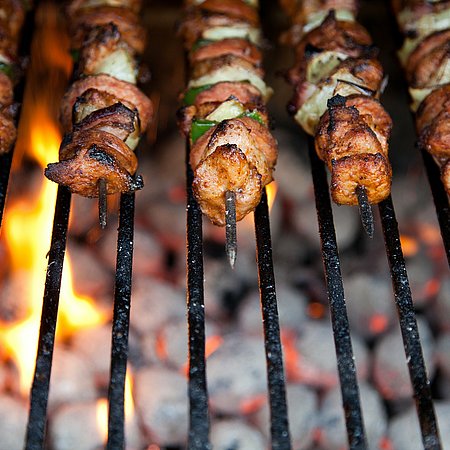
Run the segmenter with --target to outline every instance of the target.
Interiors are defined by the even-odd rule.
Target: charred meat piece
[[[72,130],[72,109],[78,97],[90,89],[92,89],[112,95],[131,109],[138,109],[142,132],[146,129],[152,117],[153,109],[151,101],[135,85],[115,78],[105,74],[99,74],[85,77],[74,82],[66,93],[62,101],[60,117],[63,128],[66,132]]]
[[[208,59],[215,58],[226,55],[233,55],[241,58],[256,66],[261,64],[262,56],[261,52],[257,46],[245,39],[239,38],[230,38],[217,41],[206,41],[202,44],[198,46],[190,52],[190,63],[194,65],[199,62]]]
[[[217,225],[225,226],[225,192],[230,189],[236,193],[236,208],[237,220],[241,220],[246,214],[254,209],[261,199],[262,188],[272,180],[272,173],[277,157],[277,149],[276,142],[267,128],[252,118],[241,118],[223,121],[197,140],[191,149],[190,163],[194,170],[194,193],[205,214]]]
[[[228,38],[244,38],[258,45],[261,38],[259,28],[244,20],[239,18],[216,14],[212,15],[207,14],[197,9],[193,13],[189,14],[180,26],[178,30],[179,34],[183,36],[185,48],[189,51],[200,39],[204,39],[216,41]]]
[[[143,54],[146,38],[145,30],[141,24],[136,14],[128,8],[122,7],[101,6],[99,7],[93,7],[84,9],[71,16],[70,27],[71,25],[71,35],[72,47],[77,49],[81,47],[86,36],[93,27],[113,23],[117,26],[123,40],[134,50],[136,54]]]
[[[261,67],[261,63],[254,64],[249,62],[245,59],[231,54],[226,54],[224,55],[199,61],[192,67],[190,78],[195,79],[202,77],[208,74],[219,70],[219,71],[226,67],[231,68],[241,68],[245,70],[251,71],[257,76],[261,78],[265,75]]]
[[[73,16],[81,12],[86,9],[94,8],[104,6],[116,7],[121,8],[126,8],[130,10],[135,14],[139,13],[142,6],[142,0],[72,0],[70,4],[67,9],[68,15]]]
[[[45,171],[46,177],[55,182],[66,186],[74,193],[87,197],[98,197],[99,179],[106,180],[107,194],[132,192],[142,187],[142,183],[133,177],[137,167],[137,159],[134,153],[122,140],[107,132],[95,130],[96,131],[83,131],[67,135],[61,144],[60,153],[60,162],[49,164]]]
[[[450,158],[450,85],[448,84],[433,91],[422,103],[416,114],[416,125],[419,136],[419,142],[421,147],[425,149],[434,156],[438,158]]]
[[[195,93],[192,97],[187,97],[189,90],[184,94],[184,104],[193,104],[197,106],[207,102],[222,102],[227,100],[231,97],[235,98],[242,103],[262,103],[262,95],[260,91],[250,83],[240,81],[234,82],[224,81],[205,86],[205,88]]]
[[[80,50],[80,58],[79,71],[85,76],[106,73],[120,80],[135,84],[137,80],[138,69],[134,51],[122,38],[118,28],[113,22],[105,25],[94,26],[87,35]]]
[[[356,94],[363,94],[369,97],[378,96],[381,85],[382,85],[383,75],[381,64],[375,59],[356,59],[350,58],[341,63],[334,69],[330,75],[317,82],[312,82],[306,81],[298,84],[291,102],[288,107],[289,111],[294,115],[295,119],[305,130],[309,134],[314,135],[317,124],[320,118],[326,112],[328,100],[336,95],[345,96]]]
[[[17,136],[17,131],[15,123],[13,119],[7,110],[3,109],[0,113],[0,154],[6,153],[11,150]]]
[[[390,193],[392,174],[392,170],[389,162],[385,156],[380,153],[370,154],[363,153],[346,156],[337,160],[332,161],[331,179],[330,188],[333,201],[338,204],[355,206],[359,204],[355,191],[358,185],[366,187],[368,200],[371,204],[375,204],[387,198]]]
[[[193,14],[201,13],[199,14],[210,15],[215,14],[220,15],[224,15],[228,17],[243,20],[254,26],[258,26],[259,19],[257,10],[253,7],[241,0],[205,0],[200,5],[200,6],[193,9]]]

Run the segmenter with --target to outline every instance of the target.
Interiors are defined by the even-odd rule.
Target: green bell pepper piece
[[[204,134],[210,129],[214,126],[218,124],[216,123],[218,122],[205,119],[196,119],[192,122],[190,134],[191,142],[194,143]]]

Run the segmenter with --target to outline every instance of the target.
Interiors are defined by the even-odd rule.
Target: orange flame
[[[101,398],[97,400],[96,411],[96,415],[97,427],[103,443],[106,443],[108,436],[108,402],[106,398]],[[126,378],[125,383],[125,398],[124,402],[125,412],[125,419],[126,425],[130,423],[134,416],[135,409],[134,406],[132,388],[132,379],[129,370],[127,370]]]
[[[417,240],[410,236],[401,233],[400,237],[400,241],[404,256],[407,257],[411,257],[418,253],[419,247]]]
[[[20,371],[20,389],[24,396],[28,393],[33,374],[36,352],[47,261],[46,256],[49,248],[57,189],[57,185],[45,180],[36,194],[31,192],[25,197],[7,206],[3,226],[12,271],[22,270],[29,273],[24,297],[17,301],[27,302],[28,317],[21,323],[17,324],[0,325],[0,340]],[[58,28],[61,21],[56,21],[57,11],[55,5],[44,3],[38,15],[37,26],[27,86],[24,111],[21,118],[21,145],[26,157],[37,162],[40,166],[39,173],[49,163],[58,159],[59,145],[62,138],[57,122],[54,105],[56,97],[58,104],[67,83],[69,55],[64,61],[55,60],[54,45],[64,41],[64,36]],[[106,318],[87,299],[76,296],[73,290],[69,269],[70,262],[66,260],[61,289],[59,334],[66,336],[73,331],[73,327],[88,327],[104,322]],[[22,154],[19,150],[14,156],[14,162],[22,159]],[[48,85],[43,84],[43,80],[49,80]],[[29,137],[29,141],[25,142],[23,136]],[[46,52],[52,53],[50,58]]]

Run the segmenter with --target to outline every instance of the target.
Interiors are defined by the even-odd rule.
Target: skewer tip
[[[231,191],[226,191],[225,198],[225,210],[226,232],[226,252],[231,268],[234,269],[235,264],[237,256],[237,250],[236,227],[236,197],[235,192]]]
[[[370,204],[368,198],[366,188],[362,185],[358,185],[355,190],[358,200],[359,210],[362,223],[363,227],[369,238],[373,238],[374,232],[374,221],[373,212]]]
[[[105,229],[107,225],[107,192],[106,179],[100,178],[98,182],[98,190],[99,198],[98,202],[99,212],[99,222],[101,229]]]

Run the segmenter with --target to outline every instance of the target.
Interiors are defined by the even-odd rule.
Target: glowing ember
[[[381,314],[375,314],[371,317],[369,326],[371,331],[375,334],[380,334],[386,330],[389,324],[389,319],[386,315],[379,313]]]

